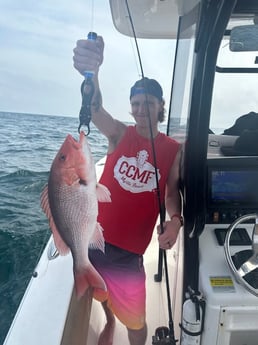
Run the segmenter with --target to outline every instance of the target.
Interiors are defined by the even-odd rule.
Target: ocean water
[[[24,114],[0,112],[0,244],[0,344],[2,344],[25,290],[50,234],[47,218],[40,207],[40,194],[47,181],[51,163],[68,132],[78,138],[78,119],[74,117],[47,116],[35,114]],[[91,131],[88,138],[95,161],[103,157],[107,149],[107,140],[92,124]]]

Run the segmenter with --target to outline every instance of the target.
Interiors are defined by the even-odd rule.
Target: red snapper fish
[[[48,218],[56,247],[60,255],[66,255],[70,250],[73,258],[73,266],[75,285],[77,295],[79,299],[90,286],[106,290],[105,282],[90,262],[88,256],[88,247],[101,249],[104,253],[104,245],[103,230],[101,226],[97,221],[98,209],[98,201],[103,202],[111,202],[110,193],[108,189],[103,185],[97,183],[94,161],[84,132],[82,130],[78,143],[69,133],[52,163],[48,183],[44,188],[41,195],[41,206]]]

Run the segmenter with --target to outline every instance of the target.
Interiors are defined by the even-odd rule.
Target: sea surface
[[[78,139],[78,119],[74,117],[48,116],[44,115],[0,112],[0,344],[2,344],[23,295],[47,241],[50,235],[47,219],[40,206],[40,194],[47,181],[52,161],[68,132]],[[107,140],[92,124],[88,138],[95,161],[97,161],[105,155],[107,148]]]

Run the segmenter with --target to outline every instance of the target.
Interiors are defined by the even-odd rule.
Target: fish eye
[[[61,161],[65,161],[66,159],[66,155],[62,154],[60,154],[59,159]]]

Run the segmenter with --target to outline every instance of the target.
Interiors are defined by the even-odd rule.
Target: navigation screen
[[[219,205],[221,204],[226,205],[227,203],[231,204],[240,205],[252,205],[258,203],[258,170],[235,170],[212,170],[211,173],[211,196],[210,194],[212,205]]]

